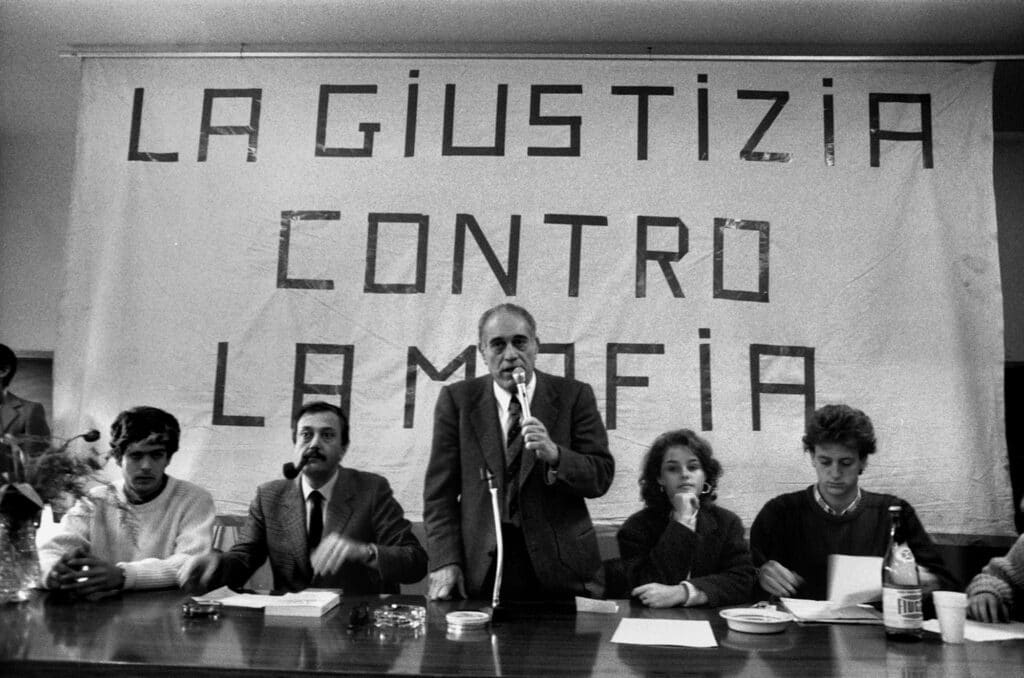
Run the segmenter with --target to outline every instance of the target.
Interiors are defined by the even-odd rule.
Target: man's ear
[[[340,451],[339,461],[343,460],[346,455],[348,451],[350,443],[345,445],[341,446],[341,453]]]

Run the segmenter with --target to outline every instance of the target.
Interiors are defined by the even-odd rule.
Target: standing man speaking
[[[424,518],[431,570],[428,597],[442,600],[458,595],[490,599],[496,568],[496,538],[488,486],[482,475],[491,472],[498,487],[505,557],[501,590],[502,600],[544,600],[596,593],[594,580],[601,568],[597,539],[585,500],[602,496],[613,482],[614,462],[592,388],[583,382],[536,372],[534,365],[539,349],[536,322],[525,308],[505,303],[485,311],[478,324],[479,348],[491,374],[444,386],[436,403],[432,448],[425,479]],[[525,371],[526,405],[519,400],[514,373],[518,369]]]

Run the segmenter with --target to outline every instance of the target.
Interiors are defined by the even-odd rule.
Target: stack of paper
[[[320,617],[341,603],[338,592],[327,590],[306,590],[298,593],[287,593],[282,596],[271,596],[275,599],[268,603],[264,609],[265,616],[287,616]]]
[[[788,598],[781,598],[781,602],[789,612],[801,622],[836,623],[871,624],[883,624],[881,613],[869,605],[847,605],[830,601],[822,601]]]
[[[236,593],[225,587],[210,592],[204,596],[195,598],[197,600],[215,600],[228,607],[239,607],[257,609],[263,609],[266,616],[293,616],[316,617],[324,615],[340,603],[340,595],[337,590],[323,589],[309,589],[296,593],[287,593],[283,595]]]

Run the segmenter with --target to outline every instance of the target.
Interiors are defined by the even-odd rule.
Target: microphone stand
[[[497,554],[495,577],[492,596],[492,620],[500,605],[500,589],[503,575],[504,553],[503,537],[501,527],[501,518],[498,500],[498,491],[494,483],[494,474],[487,468],[485,472],[491,499],[491,504],[495,530]]]

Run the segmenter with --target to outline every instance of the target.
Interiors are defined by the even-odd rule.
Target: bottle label
[[[915,563],[915,559],[911,550],[906,544],[902,544],[895,547],[894,552],[895,561],[896,560],[901,563]]]
[[[889,556],[884,563],[882,576],[884,585],[906,587],[920,587],[915,558],[911,549],[905,544],[898,544],[890,547]]]
[[[907,587],[883,586],[883,615],[884,627],[892,629],[920,629],[923,623],[922,602],[922,593],[920,587]]]

